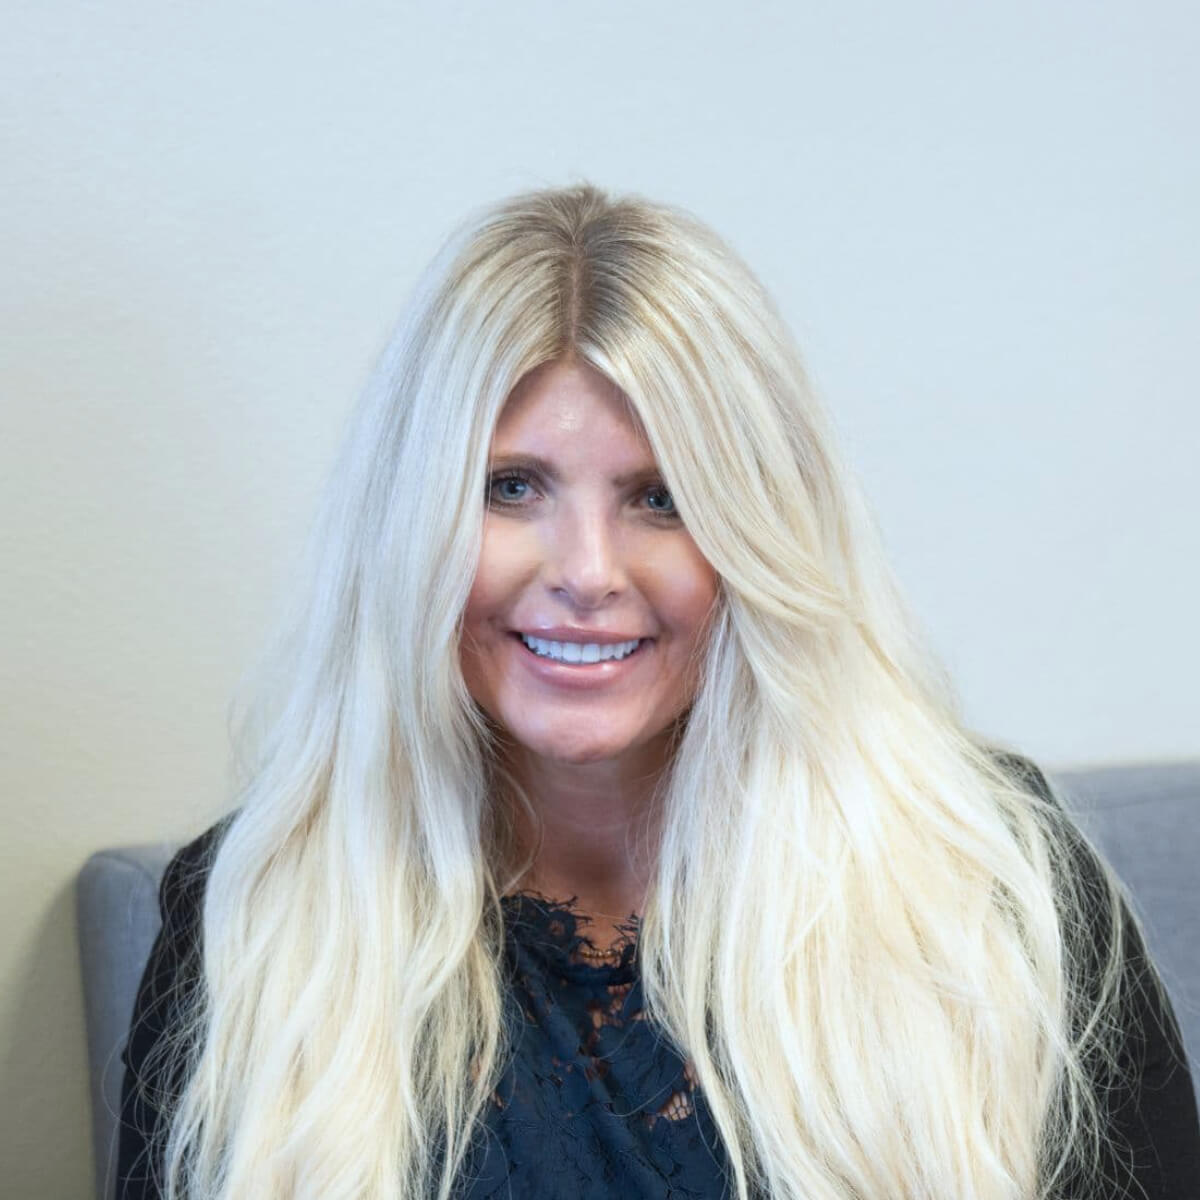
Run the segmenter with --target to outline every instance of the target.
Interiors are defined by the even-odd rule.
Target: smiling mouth
[[[577,669],[592,669],[612,665],[618,665],[640,655],[655,639],[649,638],[640,638],[634,650],[619,658],[601,658],[594,662],[572,661],[549,654],[539,653],[529,646],[521,633],[515,631],[510,634],[530,656],[541,661]]]

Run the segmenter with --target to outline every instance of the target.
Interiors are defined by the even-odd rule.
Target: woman
[[[432,263],[366,391],[326,493],[298,603],[251,689],[235,811],[174,858],[162,885],[163,925],[140,990],[128,1049],[118,1195],[216,1198],[752,1197],[866,1200],[1117,1196],[1113,1180],[1132,1179],[1154,1197],[1183,1197],[1200,1172],[1200,1132],[1177,1025],[1120,881],[1076,829],[1034,765],[967,730],[950,686],[913,626],[789,335],[758,282],[713,232],[678,210],[581,187],[524,194],[473,216]]]

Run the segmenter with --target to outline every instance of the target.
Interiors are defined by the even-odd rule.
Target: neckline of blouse
[[[633,913],[615,925],[619,937],[606,949],[601,951],[584,929],[593,918],[579,909],[577,895],[565,900],[552,898],[533,891],[522,891],[501,896],[508,932],[513,938],[571,973],[628,977],[636,961],[641,925],[641,915]]]

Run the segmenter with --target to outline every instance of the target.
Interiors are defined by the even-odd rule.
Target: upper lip
[[[536,629],[513,630],[518,634],[552,641],[575,642],[582,644],[594,643],[602,645],[617,644],[625,642],[643,640],[639,635],[633,635],[586,629],[577,627],[556,626]]]

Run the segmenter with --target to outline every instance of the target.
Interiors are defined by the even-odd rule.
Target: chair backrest
[[[124,1066],[120,1056],[126,1041],[138,986],[161,922],[158,901],[159,882],[177,845],[161,844],[129,846],[98,851],[82,867],[76,883],[77,926],[83,979],[92,1112],[94,1171],[97,1200],[110,1200],[115,1190],[118,1117]]]
[[[1200,896],[1200,768],[1199,760],[1165,765],[1113,767],[1056,774],[1054,780],[1066,794],[1069,807],[1130,888],[1147,929],[1148,948],[1165,981],[1182,1028],[1195,1087],[1200,1098],[1200,940],[1197,936]],[[117,1126],[124,1069],[121,1059],[139,981],[160,924],[157,886],[176,845],[156,844],[114,848],[93,853],[79,874],[77,885],[78,927],[84,986],[90,1070],[97,1200],[111,1200],[115,1184]]]

